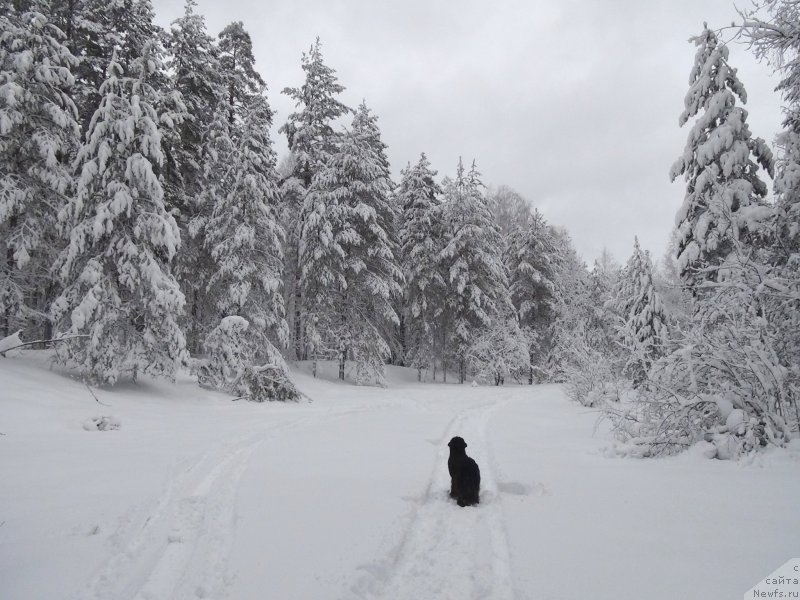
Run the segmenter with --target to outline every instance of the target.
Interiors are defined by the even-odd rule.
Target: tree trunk
[[[188,327],[188,338],[187,343],[190,354],[197,354],[200,346],[199,340],[198,329],[199,318],[198,317],[198,292],[196,288],[192,288],[192,298],[190,310],[191,322]]]
[[[14,254],[13,249],[9,246],[7,246],[6,255],[6,262],[7,276],[10,280],[14,273],[16,264],[14,258]],[[11,319],[8,308],[7,306],[4,310],[3,321],[3,334],[5,338],[11,334]],[[9,220],[9,230],[13,231],[17,222],[17,217],[13,214]]]
[[[406,327],[405,316],[402,312],[400,316],[399,334],[401,350],[401,355],[397,363],[401,366],[405,366],[405,358],[407,350],[406,343]]]
[[[343,349],[340,356],[339,363],[339,371],[338,378],[344,382],[345,376],[345,369],[347,350]]]
[[[442,357],[441,359],[443,375],[443,382],[446,383],[447,381],[447,361],[446,357],[447,353],[446,332],[446,328],[442,327]]]
[[[300,286],[300,272],[299,259],[295,271],[295,305],[294,309],[295,323],[295,352],[297,360],[304,360],[303,351],[301,316],[301,310],[302,294]]]

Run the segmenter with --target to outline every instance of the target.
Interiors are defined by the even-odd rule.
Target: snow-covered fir
[[[746,92],[735,69],[728,63],[728,47],[719,41],[716,33],[707,28],[692,40],[698,47],[690,78],[690,87],[685,98],[685,109],[678,120],[682,126],[695,117],[683,154],[672,166],[670,175],[674,180],[682,174],[687,182],[685,199],[676,216],[676,226],[678,234],[678,256],[683,276],[696,278],[698,282],[715,278],[715,268],[731,254],[733,241],[760,235],[767,226],[771,210],[764,200],[768,188],[758,174],[758,164],[772,174],[772,153],[762,139],[752,137],[747,122],[747,111],[736,105],[736,97],[746,103]]]
[[[31,322],[40,325],[46,322],[47,304],[53,300],[49,272],[55,257],[57,230],[56,214],[74,188],[71,168],[62,158],[76,143],[79,133],[76,108],[70,96],[75,80],[71,71],[78,63],[64,43],[64,35],[41,12],[0,15],[0,162],[0,263],[0,334],[7,336],[20,327],[28,329],[27,334],[35,334],[35,329],[25,325]]]
[[[301,64],[306,79],[300,88],[285,88],[282,92],[294,100],[296,109],[278,131],[286,135],[290,153],[287,159],[287,172],[282,179],[283,211],[283,220],[288,239],[285,284],[287,292],[287,303],[290,308],[291,330],[295,357],[299,359],[307,356],[308,341],[303,312],[302,268],[299,252],[306,214],[306,196],[310,193],[313,180],[321,171],[336,148],[337,134],[332,124],[335,120],[352,110],[336,98],[346,89],[338,81],[335,70],[324,63],[321,42],[318,37],[307,53],[303,54]]]
[[[375,117],[363,102],[355,114],[351,129],[342,134],[337,152],[330,156],[325,167],[315,176],[304,205],[305,218],[299,251],[302,268],[301,283],[307,319],[306,329],[312,352],[315,356],[336,355],[339,360],[339,377],[344,380],[347,359],[355,360],[359,382],[383,382],[383,364],[391,352],[386,339],[392,325],[400,324],[391,300],[401,294],[402,273],[396,256],[397,248],[388,234],[395,220],[391,197],[391,183],[388,164]]]
[[[60,225],[69,233],[69,243],[56,262],[64,289],[53,304],[52,311],[57,330],[87,336],[69,343],[69,359],[95,380],[113,383],[124,373],[150,373],[173,377],[186,358],[185,337],[178,324],[185,300],[177,282],[170,272],[169,265],[180,245],[180,234],[175,220],[166,210],[163,199],[163,189],[156,172],[162,163],[160,116],[156,110],[157,94],[149,81],[159,67],[158,56],[145,50],[145,55],[133,63],[134,73],[125,75],[120,64],[111,60],[108,78],[100,88],[101,102],[92,119],[85,143],[78,152],[75,163],[78,170],[75,195],[59,214]]]
[[[417,163],[404,169],[397,194],[397,198],[401,214],[401,224],[399,236],[400,254],[405,278],[404,301],[406,312],[404,316],[404,360],[406,365],[417,368],[420,380],[423,370],[432,367],[435,360],[435,347],[437,331],[443,314],[445,280],[437,258],[442,248],[443,232],[439,209],[441,190],[435,179],[437,174],[423,152]]]
[[[447,287],[445,304],[446,310],[443,326],[443,357],[446,363],[452,358],[457,365],[460,383],[466,379],[466,360],[468,351],[481,329],[493,326],[493,322],[504,308],[503,303],[508,302],[507,278],[502,259],[499,230],[489,209],[475,162],[467,173],[460,158],[455,176],[443,183],[443,201],[441,207],[445,244],[439,254],[439,259]]]

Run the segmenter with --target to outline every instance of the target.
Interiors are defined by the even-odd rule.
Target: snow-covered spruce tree
[[[181,143],[174,151],[182,187],[183,197],[177,206],[180,210],[192,212],[187,207],[202,190],[204,183],[204,155],[203,151],[204,135],[213,119],[223,93],[223,72],[213,38],[206,33],[205,17],[194,12],[196,0],[186,0],[184,15],[173,21],[168,39],[169,52],[167,64],[171,74],[171,84],[181,95],[187,110],[187,116],[178,128]]]
[[[618,292],[622,286],[625,273],[623,268],[619,266],[608,251],[604,249],[600,256],[594,263],[587,280],[588,317],[587,330],[591,332],[590,340],[592,346],[606,357],[613,373],[619,375],[625,360],[624,346],[620,334],[620,329],[624,323],[627,311],[623,313],[619,303]],[[624,305],[629,307],[627,301]]]
[[[624,287],[630,295],[624,299],[624,322],[622,328],[623,342],[628,352],[628,357],[625,371],[637,387],[643,383],[652,364],[667,351],[667,321],[661,299],[654,286],[650,258],[648,252],[643,252],[636,237],[634,244],[634,251],[626,266],[623,277],[629,283]]]
[[[363,103],[355,114],[351,130],[342,135],[338,151],[329,157],[327,166],[316,175],[304,207],[306,216],[300,248],[302,271],[301,283],[308,317],[309,342],[314,355],[332,350],[339,359],[339,379],[345,379],[345,360],[351,356],[356,363],[356,381],[360,384],[372,380],[382,385],[384,378],[384,360],[390,355],[387,337],[399,320],[393,306],[393,299],[401,295],[402,272],[395,257],[395,248],[388,233],[395,216],[390,200],[391,184],[384,146],[380,139],[375,117]]]
[[[453,344],[450,348],[442,348],[443,367],[445,371],[449,351],[459,364],[459,379],[462,384],[466,378],[467,354],[479,330],[492,325],[492,317],[499,312],[504,292],[508,286],[506,273],[502,261],[499,231],[482,190],[482,184],[474,162],[469,172],[465,173],[463,165],[460,159],[455,179],[445,181],[443,188],[442,221],[445,228],[447,241],[439,256],[440,264],[446,274],[446,291],[445,310],[450,317],[443,319],[442,339]]]
[[[173,22],[168,39],[169,54],[168,65],[173,88],[180,93],[186,108],[186,116],[176,129],[176,134],[168,138],[169,175],[176,188],[167,198],[170,202],[169,209],[174,215],[181,231],[182,243],[175,261],[174,271],[188,302],[184,324],[189,352],[196,353],[200,351],[203,337],[218,319],[213,302],[204,292],[211,274],[213,263],[200,235],[196,235],[200,229],[192,229],[192,224],[199,225],[199,220],[209,216],[213,204],[205,190],[216,181],[209,180],[213,164],[219,159],[213,145],[217,137],[214,131],[218,107],[224,98],[223,73],[218,60],[218,50],[211,36],[207,35],[204,17],[194,12],[196,4],[193,0],[186,0],[184,15]],[[230,125],[224,122],[221,127],[227,138]]]
[[[746,121],[748,112],[736,105],[736,98],[746,102],[746,90],[727,61],[729,49],[718,41],[716,34],[706,27],[702,33],[691,39],[698,47],[690,78],[690,88],[685,98],[685,109],[678,120],[682,126],[695,116],[683,155],[673,164],[670,174],[672,180],[683,174],[687,184],[685,199],[676,216],[679,259],[682,275],[690,287],[695,288],[699,282],[716,278],[715,269],[732,251],[733,241],[762,235],[771,212],[764,200],[768,188],[758,176],[758,164],[772,174],[772,158],[770,150],[762,139],[752,137]]]
[[[244,319],[249,325],[238,331],[240,348],[231,351],[242,358],[242,368],[216,363],[212,355],[210,369],[219,373],[240,369],[235,379],[220,378],[236,387],[235,392],[253,397],[259,396],[260,390],[243,389],[243,368],[264,362],[283,374],[287,368],[277,347],[285,347],[288,341],[288,332],[284,316],[282,281],[284,234],[277,217],[278,193],[275,171],[276,160],[269,134],[271,111],[264,95],[256,95],[249,100],[241,125],[230,129],[231,135],[224,135],[227,117],[223,116],[216,123],[224,132],[213,139],[215,160],[209,165],[209,183],[203,195],[211,210],[202,227],[204,245],[214,263],[205,291],[222,319],[208,335],[211,340],[226,336],[219,328],[229,329],[226,318],[236,316]],[[230,339],[227,344],[235,345],[236,340]]]
[[[50,20],[66,34],[66,44],[79,63],[73,71],[76,78],[72,96],[78,108],[83,132],[87,131],[91,119],[100,101],[99,88],[107,77],[112,56],[116,52],[115,60],[126,73],[133,72],[135,60],[142,56],[145,47],[157,44],[161,30],[153,23],[154,12],[150,0],[48,0]],[[150,85],[159,90],[157,82],[153,81]]]
[[[114,383],[123,373],[144,373],[172,378],[186,357],[184,337],[177,322],[185,300],[168,267],[180,243],[177,225],[164,206],[162,186],[154,170],[162,159],[159,117],[154,107],[158,96],[148,80],[159,67],[157,57],[146,49],[131,76],[125,76],[119,64],[112,60],[109,76],[100,89],[102,100],[92,119],[86,141],[77,156],[76,167],[79,171],[76,195],[60,213],[59,219],[71,240],[57,262],[65,289],[52,306],[53,317],[60,331],[89,336],[69,344],[69,358],[94,380]]]
[[[422,370],[431,366],[435,358],[434,345],[437,323],[442,311],[445,282],[438,264],[437,258],[442,248],[443,233],[439,217],[439,209],[441,189],[435,181],[436,174],[423,152],[417,164],[403,171],[398,193],[398,201],[402,209],[403,215],[400,233],[400,251],[405,279],[405,365],[416,368],[421,381]]]
[[[228,119],[231,124],[235,123],[238,116],[246,112],[252,98],[260,94],[265,85],[261,75],[255,70],[255,61],[252,50],[252,41],[242,22],[232,22],[219,33],[219,64],[223,74],[228,114]]]
[[[299,261],[299,248],[305,219],[304,206],[314,178],[325,166],[329,157],[336,149],[337,136],[333,129],[333,122],[351,110],[336,98],[345,88],[338,82],[335,70],[324,64],[319,37],[307,53],[303,53],[301,65],[306,79],[300,88],[285,88],[282,92],[295,101],[296,111],[292,113],[279,131],[286,134],[291,157],[292,174],[284,179],[281,186],[282,198],[282,221],[287,234],[285,286],[287,305],[290,310],[292,339],[296,358],[301,359],[307,355],[302,313],[303,309],[301,275],[302,266]]]
[[[73,183],[68,154],[79,134],[76,108],[68,94],[74,80],[71,70],[76,61],[63,43],[63,34],[39,12],[11,13],[0,17],[0,320],[0,334],[5,336],[32,323],[36,328],[48,326],[47,307],[52,300],[54,291],[49,272],[58,248],[56,215],[63,205]]]
[[[527,218],[528,225],[511,231],[505,253],[505,263],[509,276],[509,293],[521,327],[529,343],[528,378],[529,385],[533,383],[536,371],[542,376],[547,347],[546,342],[547,332],[551,325],[554,312],[554,295],[555,247],[551,230],[541,214],[537,210],[532,213],[528,209]]]

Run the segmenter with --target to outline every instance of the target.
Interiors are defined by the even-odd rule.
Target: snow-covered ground
[[[800,556],[800,455],[796,450],[772,451],[739,463],[704,460],[692,455],[663,460],[609,459],[603,451],[609,436],[593,412],[569,402],[558,386],[478,387],[416,383],[412,372],[394,368],[388,389],[356,387],[295,372],[296,382],[314,403],[255,405],[199,389],[187,375],[176,384],[149,381],[97,391],[100,406],[81,382],[49,369],[42,353],[30,352],[0,360],[0,598],[9,600],[248,599],[615,599],[738,598],[760,579],[792,557]],[[465,438],[483,473],[481,506],[461,509],[447,498],[447,441],[456,434]],[[117,431],[89,431],[89,418],[111,415],[122,425]]]

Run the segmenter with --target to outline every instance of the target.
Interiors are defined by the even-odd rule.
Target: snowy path
[[[437,444],[439,448],[428,484],[397,549],[380,564],[371,567],[366,574],[350,591],[358,598],[382,598],[399,600],[425,598],[490,598],[506,600],[514,597],[509,562],[507,537],[487,433],[488,419],[500,404],[494,400],[480,406],[459,412],[451,421]],[[445,466],[449,453],[447,443],[455,434],[464,437],[469,443],[468,451],[481,466],[482,484],[480,507],[460,508],[448,497],[450,480]]]
[[[84,589],[75,594],[75,600],[183,600],[221,597],[230,583],[228,560],[236,528],[236,499],[240,480],[254,452],[268,440],[281,436],[291,436],[297,427],[307,427],[323,419],[360,412],[365,408],[327,410],[320,415],[315,413],[285,420],[253,431],[241,431],[211,448],[198,460],[175,475],[155,502],[137,508],[138,514],[126,518],[112,537],[119,540],[115,552]]]
[[[220,447],[216,448],[176,477],[153,506],[139,509],[148,512],[141,527],[131,535],[128,530],[141,521],[133,516],[114,535],[120,539],[130,538],[120,544],[115,553],[93,578],[87,587],[76,594],[75,599],[92,599],[147,600],[159,598],[203,598],[215,593],[224,582],[223,573],[219,573],[220,563],[229,550],[234,526],[233,510],[238,482],[252,452],[262,440],[255,436],[237,437]]]

